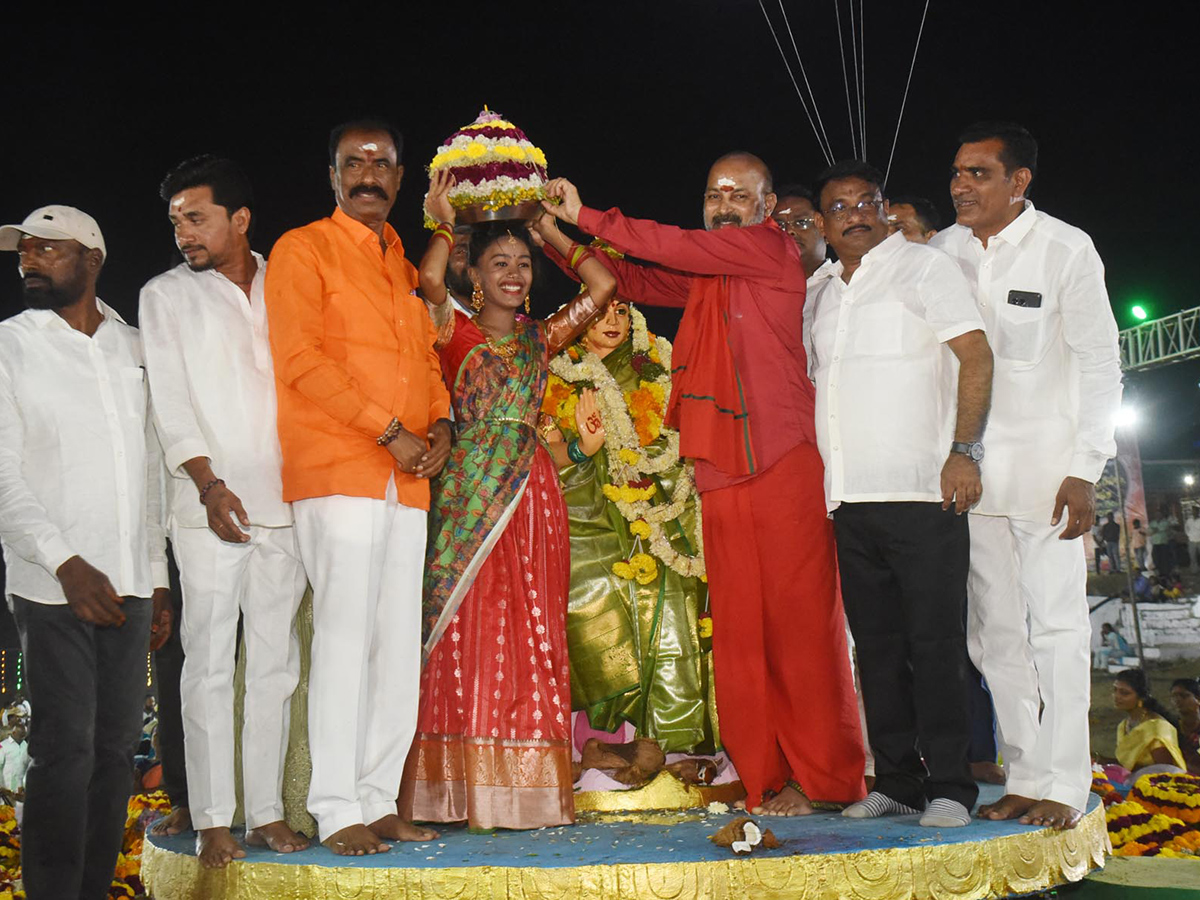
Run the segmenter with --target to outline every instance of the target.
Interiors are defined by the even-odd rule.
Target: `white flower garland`
[[[660,432],[667,439],[661,451],[651,457],[641,445],[620,386],[599,356],[585,348],[580,362],[573,364],[565,350],[550,360],[549,369],[566,383],[592,382],[596,390],[597,403],[606,434],[605,447],[609,468],[610,483],[616,487],[667,471],[679,461],[679,433],[663,425]],[[700,501],[695,502],[695,557],[675,551],[663,528],[678,519],[695,493],[692,462],[688,459],[681,468],[669,503],[657,506],[650,499],[631,502],[613,501],[624,518],[631,523],[642,520],[649,526],[649,551],[682,577],[705,577]],[[655,344],[663,374],[652,382],[662,387],[664,415],[670,399],[671,343],[663,337],[656,337]],[[644,353],[650,350],[649,333],[644,315],[634,307],[629,306],[634,353]]]

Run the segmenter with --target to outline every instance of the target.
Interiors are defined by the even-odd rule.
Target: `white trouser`
[[[292,528],[249,526],[250,540],[242,545],[222,541],[209,528],[173,527],[172,541],[180,571],[183,598],[181,640],[185,656],[180,683],[190,815],[195,829],[231,826],[236,806],[234,760],[234,677],[239,609],[243,617],[246,660],[246,688],[242,734],[243,794],[247,828],[255,828],[284,818],[281,796],[284,760],[287,748],[291,698],[300,676],[299,645],[292,625],[307,583]]]
[[[307,805],[324,839],[349,825],[370,823],[395,812],[406,757],[415,733],[420,672],[421,607],[427,512],[397,504],[391,482],[386,501],[337,495],[295,501],[293,507],[301,554],[313,588],[314,636],[309,687],[309,737],[313,768]]]
[[[1091,783],[1088,716],[1090,699],[1090,625],[1086,594],[1086,563],[1082,540],[1059,541],[1063,526],[1016,518],[970,514],[971,564],[968,585],[968,647],[971,659],[984,676],[994,703],[1000,747],[1006,769],[1006,791],[1017,795],[1060,802],[1080,810],[1085,809]]]

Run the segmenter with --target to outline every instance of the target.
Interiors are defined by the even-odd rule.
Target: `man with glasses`
[[[969,284],[947,256],[889,233],[887,207],[881,193],[882,174],[865,162],[854,160],[833,165],[820,176],[814,192],[820,206],[816,222],[839,258],[811,278],[805,316],[811,372],[816,385],[816,435],[825,466],[826,501],[834,521],[845,608],[856,644],[870,745],[875,757],[875,784],[867,798],[846,808],[843,815],[856,818],[923,813],[920,824],[930,827],[966,826],[978,791],[967,763],[970,732],[964,613],[969,557],[967,511],[981,494],[979,463],[990,397],[991,355]]]
[[[545,204],[551,213],[653,265],[612,261],[620,296],[639,302],[684,308],[674,352],[674,386],[665,421],[680,431],[680,454],[695,459],[695,480],[702,499],[705,554],[714,619],[713,643],[722,739],[747,790],[746,806],[762,815],[803,815],[813,811],[808,798],[849,802],[862,798],[864,757],[840,600],[836,598],[832,532],[823,502],[821,460],[815,444],[812,383],[808,380],[801,324],[805,285],[799,250],[770,217],[777,205],[770,172],[758,157],[742,152],[725,155],[711,166],[703,196],[703,229],[682,229],[583,206],[574,186],[559,178],[546,188],[562,205]],[[795,652],[797,628],[805,634],[805,652]]]
[[[1121,394],[1117,330],[1106,292],[1101,261],[1087,234],[1036,209],[1025,197],[1037,168],[1037,143],[1025,128],[1010,123],[983,123],[966,130],[951,169],[950,191],[958,222],[937,235],[932,244],[952,256],[971,283],[995,353],[994,395],[983,474],[988,488],[971,516],[968,647],[992,694],[1007,777],[1005,797],[980,809],[981,816],[1061,829],[1075,827],[1085,809],[1091,781],[1089,752],[1090,636],[1084,547],[1078,538],[1092,527],[1095,514],[1095,484],[1115,450],[1114,427]]]
[[[772,217],[775,221],[795,242],[800,251],[805,276],[810,278],[825,261],[827,250],[825,240],[817,226],[815,218],[816,209],[811,192],[807,187],[792,184],[783,186],[779,191],[779,199]]]

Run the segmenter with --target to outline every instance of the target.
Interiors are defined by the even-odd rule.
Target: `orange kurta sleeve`
[[[324,352],[325,332],[323,302],[324,289],[316,253],[301,234],[291,232],[281,237],[272,251],[266,277],[265,295],[272,352],[277,379],[294,389],[333,419],[370,437],[376,437],[385,431],[393,416],[383,405],[366,395],[355,380],[339,362]]]

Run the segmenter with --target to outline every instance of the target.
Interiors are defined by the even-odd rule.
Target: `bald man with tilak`
[[[557,178],[547,186],[549,212],[651,265],[612,261],[620,295],[637,303],[679,308],[684,311],[673,353],[673,389],[664,422],[680,431],[680,455],[692,459],[702,505],[704,549],[714,623],[713,643],[720,735],[747,789],[746,807],[760,815],[804,815],[813,811],[809,799],[848,803],[864,797],[864,755],[836,579],[832,531],[825,509],[822,462],[816,446],[813,389],[802,339],[805,277],[796,243],[770,218],[777,201],[768,167],[751,153],[737,152],[720,157],[710,169],[703,197],[704,229],[684,229],[583,206],[574,184]],[[796,635],[805,635],[803,654],[796,651]]]

